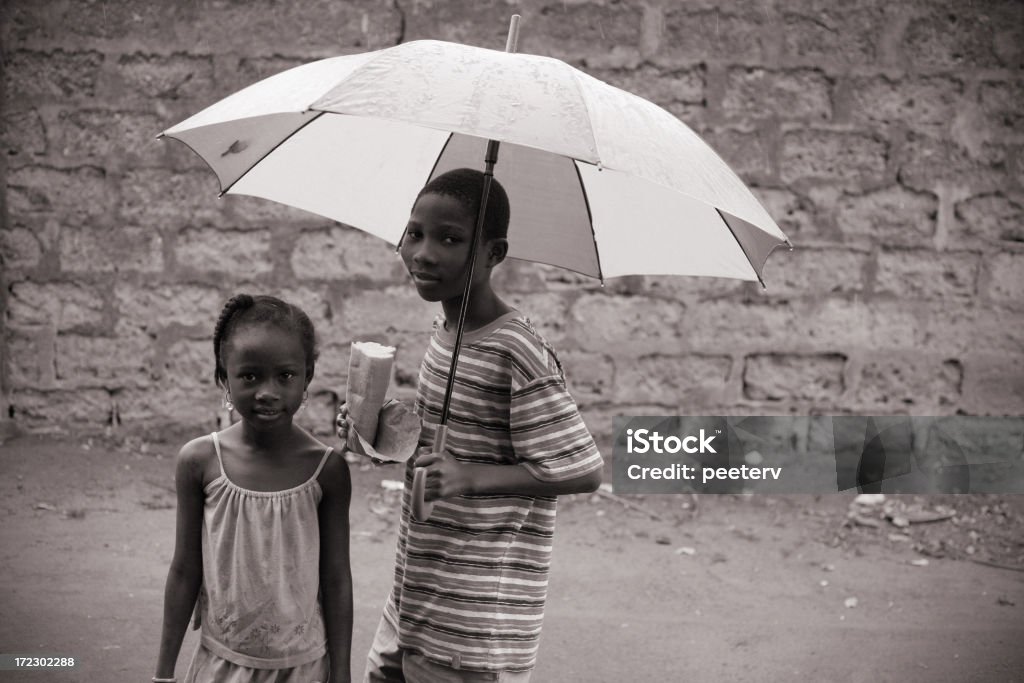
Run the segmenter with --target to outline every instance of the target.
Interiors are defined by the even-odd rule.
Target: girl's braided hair
[[[296,306],[271,296],[261,295],[238,294],[230,298],[223,307],[216,323],[213,340],[215,359],[215,380],[219,386],[226,387],[227,375],[223,354],[223,350],[227,341],[239,325],[255,323],[270,323],[286,331],[298,333],[305,353],[306,365],[306,382],[312,379],[318,354],[315,332],[312,322],[306,313]]]

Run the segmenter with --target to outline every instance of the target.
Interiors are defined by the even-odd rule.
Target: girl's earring
[[[227,410],[230,411],[234,409],[234,405],[231,399],[229,391],[225,391],[223,402]]]
[[[301,406],[300,404],[300,409],[305,407],[307,403],[308,399],[308,390],[304,390],[302,401]]]

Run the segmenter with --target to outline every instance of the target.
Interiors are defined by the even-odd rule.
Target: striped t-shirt
[[[411,463],[406,470],[394,584],[384,615],[399,632],[399,645],[448,666],[473,670],[526,671],[535,666],[546,594],[556,510],[556,497],[478,495],[436,500],[430,518],[424,524],[412,520],[410,498],[413,470]],[[464,334],[448,421],[447,449],[461,462],[524,465],[538,480],[554,482],[575,478],[602,468],[602,459],[568,391],[557,358],[528,320],[514,311],[477,330]],[[455,335],[437,324],[420,370],[416,409],[423,423],[420,446],[431,446],[440,414]]]

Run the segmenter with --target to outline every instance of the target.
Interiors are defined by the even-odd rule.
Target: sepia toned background
[[[255,80],[311,60],[429,37],[503,49],[510,14],[522,14],[520,51],[562,58],[602,80],[647,97],[682,118],[707,140],[751,187],[797,248],[773,253],[764,272],[768,287],[730,280],[632,277],[600,283],[531,264],[507,263],[497,276],[499,291],[532,317],[561,354],[572,390],[598,440],[607,448],[614,414],[791,414],[1024,415],[1024,5],[1014,0],[888,2],[884,0],[616,1],[302,1],[10,0],[2,7],[3,121],[0,322],[0,423],[3,431],[130,434],[152,439],[213,429],[221,398],[213,383],[212,328],[223,301],[238,291],[275,293],[304,307],[317,325],[323,351],[302,423],[325,434],[344,386],[350,340],[369,339],[398,345],[397,393],[408,398],[436,308],[419,300],[390,246],[357,230],[252,197],[217,198],[217,178],[182,144],[154,139],[160,131]]]
[[[164,580],[174,544],[173,454],[183,440],[213,429],[222,398],[213,383],[212,329],[224,300],[238,291],[275,293],[303,305],[318,325],[323,349],[310,403],[298,419],[325,435],[344,385],[350,340],[371,339],[399,345],[396,393],[409,398],[436,308],[419,300],[389,246],[354,229],[258,199],[217,196],[217,178],[182,144],[154,139],[160,131],[255,80],[315,59],[429,37],[503,49],[510,14],[522,14],[521,51],[563,58],[594,76],[652,99],[690,124],[734,167],[797,246],[771,255],[764,273],[768,285],[711,279],[627,278],[600,285],[558,270],[508,262],[498,270],[499,289],[532,317],[560,352],[569,384],[607,457],[615,415],[789,415],[766,440],[815,456],[835,445],[811,429],[809,415],[939,415],[956,422],[980,450],[1020,455],[1024,408],[1024,5],[1018,0],[691,0],[449,0],[6,0],[0,4],[0,176],[0,514],[2,518],[0,651],[76,656],[78,668],[49,676],[71,681],[148,681],[156,658]],[[537,681],[749,680],[914,681],[1012,680],[1023,669],[1024,501],[1013,495],[929,496],[854,496],[618,495],[602,491],[563,498]],[[399,513],[398,469],[354,463],[350,530],[354,584],[353,672],[360,673],[389,585]],[[41,681],[48,674],[5,672],[4,680]],[[192,631],[179,659],[182,674],[198,633]]]

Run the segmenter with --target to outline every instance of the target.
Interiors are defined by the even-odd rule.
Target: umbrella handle
[[[415,467],[412,489],[412,515],[415,520],[421,522],[427,521],[431,514],[434,504],[425,500],[426,471],[421,467]],[[445,449],[447,437],[447,425],[438,425],[434,436],[433,451],[438,452]]]

